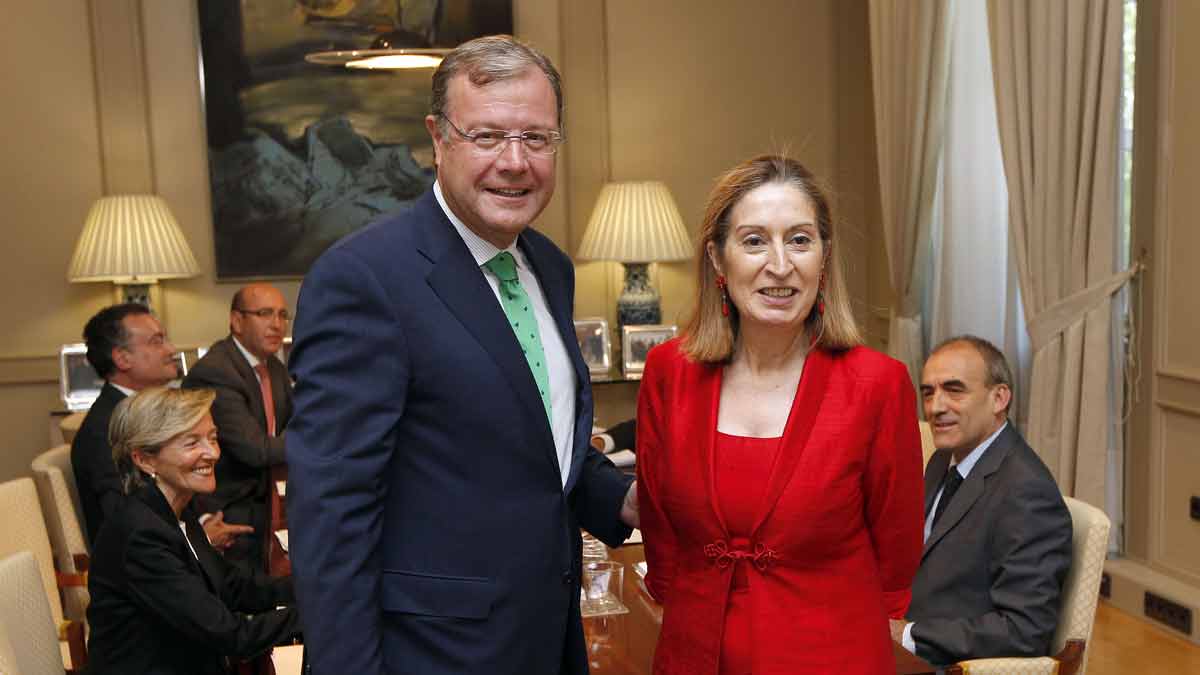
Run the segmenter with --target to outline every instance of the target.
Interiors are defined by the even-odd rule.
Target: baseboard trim
[[[1122,558],[1105,561],[1105,571],[1110,579],[1111,596],[1102,600],[1170,634],[1200,645],[1200,621],[1193,621],[1192,634],[1186,634],[1145,615],[1145,596],[1148,591],[1190,609],[1194,617],[1200,620],[1200,588],[1158,571],[1145,564],[1127,559]]]

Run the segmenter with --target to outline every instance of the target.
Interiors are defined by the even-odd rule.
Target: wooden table
[[[622,601],[630,610],[629,614],[584,619],[584,629],[587,640],[591,672],[600,675],[648,675],[651,671],[654,650],[662,621],[662,608],[643,591],[638,583],[638,576],[632,567],[634,563],[644,560],[643,545],[633,544],[610,551],[610,559],[624,564],[623,593]],[[901,645],[893,643],[897,675],[931,675],[937,671],[933,666],[905,650]]]

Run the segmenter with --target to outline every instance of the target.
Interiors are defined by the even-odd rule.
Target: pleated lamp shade
[[[195,277],[200,273],[198,264],[178,224],[164,200],[156,195],[116,195],[103,197],[94,203],[88,215],[69,267],[68,278],[71,282],[111,281],[116,283],[148,284],[162,279]]]
[[[578,258],[585,260],[605,260],[625,262],[653,262],[685,260],[692,257],[693,251],[689,236],[674,200],[665,184],[658,181],[614,182],[605,185],[598,198],[578,252]]]

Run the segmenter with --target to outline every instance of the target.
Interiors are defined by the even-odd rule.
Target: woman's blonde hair
[[[862,344],[863,340],[852,313],[841,267],[840,246],[834,246],[834,229],[829,202],[810,171],[796,160],[780,155],[762,155],[742,162],[720,176],[708,199],[695,261],[698,278],[695,306],[682,335],[681,346],[685,354],[695,361],[713,363],[727,362],[732,356],[739,327],[738,310],[730,302],[728,317],[722,314],[723,293],[716,283],[717,274],[708,257],[707,246],[711,241],[720,255],[730,232],[729,214],[737,203],[752,190],[767,184],[780,183],[794,187],[808,197],[816,214],[818,229],[825,253],[823,298],[824,314],[819,313],[814,305],[804,323],[806,333],[814,338],[814,346],[832,350],[843,350]]]
[[[147,456],[154,456],[173,439],[195,427],[209,411],[216,393],[208,389],[174,389],[163,387],[151,387],[143,390],[118,403],[110,422],[108,435],[113,457],[125,494],[130,494],[144,483],[144,475],[134,462],[132,454],[136,450]]]

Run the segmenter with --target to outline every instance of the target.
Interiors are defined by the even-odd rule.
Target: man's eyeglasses
[[[239,309],[233,310],[245,315],[250,315],[255,316],[261,319],[269,321],[277,316],[282,321],[287,322],[291,320],[291,315],[287,309],[276,310],[269,308],[262,308],[253,310]]]
[[[559,132],[550,130],[526,131],[515,133],[500,130],[482,129],[468,133],[461,130],[444,114],[439,114],[459,136],[472,143],[479,155],[496,155],[507,146],[507,141],[512,140],[520,141],[526,150],[535,155],[544,156],[553,156],[565,140]]]

